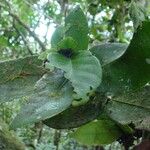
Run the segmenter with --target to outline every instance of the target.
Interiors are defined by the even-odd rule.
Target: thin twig
[[[33,31],[31,31],[31,29],[19,18],[16,14],[12,13],[10,9],[8,10],[7,8],[7,10],[12,18],[14,19],[22,26],[29,32],[30,36],[32,36],[35,40],[36,41],[37,41],[40,46],[42,50],[43,51],[47,50],[46,49],[45,45],[43,43]],[[4,5],[0,4],[0,7],[3,7],[5,10],[6,7]],[[9,3],[7,1],[7,3],[9,7]]]
[[[46,48],[42,41],[38,38],[36,34],[32,31],[30,29],[27,25],[22,22],[18,16],[10,12],[9,13],[18,23],[24,27],[35,40],[36,41],[38,42],[44,52],[46,49]]]
[[[16,24],[13,24],[14,28],[16,31],[21,37],[24,43],[25,44],[30,55],[33,55],[33,53],[28,45],[28,41],[27,43],[26,39],[23,34],[19,31],[15,25]]]

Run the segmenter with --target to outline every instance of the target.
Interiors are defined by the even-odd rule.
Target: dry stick
[[[43,130],[43,125],[42,121],[41,121],[37,123],[38,127],[38,133],[37,142],[40,143],[41,141]]]
[[[43,131],[43,127],[41,127],[41,129],[39,131],[38,140],[37,138],[38,143],[40,143]]]
[[[54,139],[54,145],[56,146],[56,150],[60,149],[59,148],[59,144],[61,136],[61,130],[56,130],[55,128]]]

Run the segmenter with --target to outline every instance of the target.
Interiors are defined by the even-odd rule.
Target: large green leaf
[[[103,70],[103,81],[100,87],[101,90],[112,92],[127,92],[135,90],[140,88],[150,81],[150,32],[149,28],[150,26],[150,22],[143,22],[142,26],[139,27],[135,33],[131,42],[129,46],[123,56],[121,57],[116,61],[115,62],[105,66]]]
[[[93,120],[97,118],[100,114],[102,110],[101,107],[101,100],[99,99],[99,95],[96,97],[91,97],[91,100],[89,102],[84,105],[83,105],[76,107],[71,107],[59,114],[51,118],[47,119],[43,121],[46,125],[52,128],[59,129],[65,129],[76,128]]]
[[[76,140],[82,144],[87,145],[98,145],[109,144],[116,140],[121,136],[122,132],[118,126],[112,121],[107,119],[102,119],[104,120],[98,120],[94,121],[82,126],[75,131],[72,135],[72,137],[76,139]]]
[[[76,99],[80,99],[80,98],[86,101],[88,100],[88,94],[94,91],[100,84],[102,75],[101,66],[99,62],[96,57],[91,54],[90,51],[82,51],[72,58],[69,58],[62,55],[56,52],[52,52],[48,55],[48,59],[50,62],[50,64],[65,71],[65,72],[64,76],[70,81],[71,81],[73,88],[74,86],[74,92],[77,94],[73,97]]]
[[[143,22],[143,25],[139,27],[133,37],[129,46],[123,56],[110,64],[103,66],[103,80],[100,86],[99,91],[102,92],[102,91],[107,92],[118,93],[113,96],[112,100],[108,101],[105,108],[107,113],[111,118],[120,123],[123,124],[131,123],[131,122],[135,124],[136,128],[141,128],[148,129],[150,130],[148,125],[145,123],[149,121],[148,116],[150,116],[150,94],[149,96],[150,91],[137,93],[139,92],[136,90],[142,87],[147,83],[150,81],[150,65],[149,61],[150,55],[150,33],[149,29],[150,23],[148,22]],[[101,62],[101,57],[96,57],[99,58]],[[136,91],[133,93],[134,89]]]
[[[76,7],[76,8],[72,10],[66,18],[65,21],[65,25],[66,29],[65,34],[66,38],[68,36],[73,38],[77,43],[78,44],[78,48],[75,50],[86,50],[88,46],[89,39],[88,38],[88,25],[86,17],[83,12],[79,6]]]
[[[103,44],[97,45],[91,48],[90,49],[91,53],[97,57],[100,61],[102,66],[104,66],[114,61],[122,56],[126,50],[128,46],[127,44],[119,43],[107,43]]]
[[[105,107],[105,110],[109,116],[110,117],[114,120],[122,124],[134,123],[137,128],[142,128],[142,127],[150,130],[150,127],[144,122],[148,122],[149,119],[148,118],[150,115],[150,86],[149,86],[147,87],[146,87],[141,91],[137,93],[133,93],[129,95],[127,94],[122,96],[111,98],[113,99],[109,101]]]
[[[65,80],[61,71],[56,71],[56,72],[48,74],[46,74],[37,82],[35,86],[35,90],[31,97],[29,99],[28,103],[24,106],[21,109],[19,113],[13,121],[11,127],[14,128],[18,127],[32,123],[37,122],[41,120],[46,120],[44,119],[52,117],[54,116],[66,109],[72,102],[72,88],[68,81],[63,87],[64,80]]]
[[[4,102],[14,100],[15,98],[19,98],[25,96],[27,96],[33,92],[33,88],[36,81],[40,79],[43,74],[47,72],[42,66],[42,61],[38,60],[37,56],[32,56],[30,57],[22,58],[18,59],[1,62],[0,63],[0,72],[1,70],[0,79],[0,102]]]

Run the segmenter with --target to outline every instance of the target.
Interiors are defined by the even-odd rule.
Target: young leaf
[[[121,136],[122,132],[118,126],[112,121],[107,119],[103,119],[103,120],[94,121],[82,126],[75,131],[71,136],[72,137],[76,139],[76,140],[82,144],[87,145],[102,145],[109,144],[116,140],[117,139]]]
[[[88,46],[89,39],[88,38],[88,25],[86,17],[83,12],[79,6],[76,7],[76,8],[72,10],[66,18],[65,21],[65,28],[66,26],[65,36],[68,37],[68,36],[73,38],[77,43],[78,46],[76,50],[86,50]]]
[[[102,73],[101,66],[99,62],[96,57],[91,54],[90,51],[82,51],[72,58],[69,58],[62,55],[56,52],[53,52],[48,55],[48,59],[50,62],[50,64],[57,68],[59,68],[66,72],[65,73],[64,75],[66,79],[67,79],[71,82],[73,87],[74,87],[74,91],[76,94],[74,97],[74,99],[80,99],[87,101],[88,99],[88,94],[89,94],[95,90],[100,84],[101,83]]]
[[[68,81],[64,86],[64,78],[62,72],[58,71],[57,72],[46,74],[39,80],[35,86],[35,90],[31,97],[29,99],[28,104],[22,107],[19,113],[13,121],[11,125],[12,128],[16,128],[25,125],[40,121],[54,116],[66,109],[72,102],[72,88]]]
[[[52,36],[51,41],[51,46],[52,48],[56,48],[58,43],[63,39],[65,31],[65,28],[63,26],[59,26],[59,28],[58,26]]]
[[[65,38],[58,43],[57,48],[58,51],[65,50],[75,51],[77,48],[77,44],[75,40],[71,37],[67,37]]]

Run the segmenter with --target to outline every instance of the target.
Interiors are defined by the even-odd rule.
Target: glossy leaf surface
[[[117,43],[104,43],[106,44],[102,44],[94,46],[91,48],[90,49],[91,53],[99,59],[102,65],[103,66],[104,66],[116,60],[122,56],[126,50],[128,46],[127,44]]]
[[[47,118],[52,117],[56,115],[64,110],[69,107],[72,102],[72,88],[69,83],[68,81],[65,85],[65,87],[63,84],[65,79],[64,78],[62,74],[62,72],[58,71],[59,72],[49,73],[51,74],[46,74],[37,82],[35,86],[35,90],[31,97],[29,99],[28,103],[22,107],[19,113],[13,121],[11,127],[14,128],[19,127],[25,125],[43,120]]]
[[[118,59],[118,60],[114,62],[109,65],[106,65],[103,69],[103,81],[100,87],[100,91],[110,92],[115,93],[124,93],[133,91],[139,89],[144,86],[144,85],[150,81],[150,43],[150,32],[149,28],[150,26],[150,22],[143,22],[143,25],[139,27],[133,36],[133,38],[131,42],[123,56]]]
[[[102,74],[101,66],[99,62],[95,56],[91,56],[93,55],[88,51],[81,51],[81,52],[72,58],[68,58],[61,55],[56,52],[53,52],[48,55],[48,60],[49,60],[51,65],[56,67],[57,68],[61,69],[66,72],[65,73],[64,76],[71,82],[73,87],[74,87],[74,91],[76,94],[74,98],[77,99],[83,98],[81,99],[85,100],[89,99],[88,98],[87,94],[92,92],[94,90],[99,86],[101,82]]]
[[[91,121],[95,119],[100,115],[102,111],[101,107],[101,103],[102,99],[101,100],[99,96],[95,97],[91,97],[91,100],[87,103],[84,105],[83,105],[76,107],[71,107],[59,114],[51,118],[47,119],[43,121],[46,125],[52,128],[59,129],[67,129],[76,128]]]

